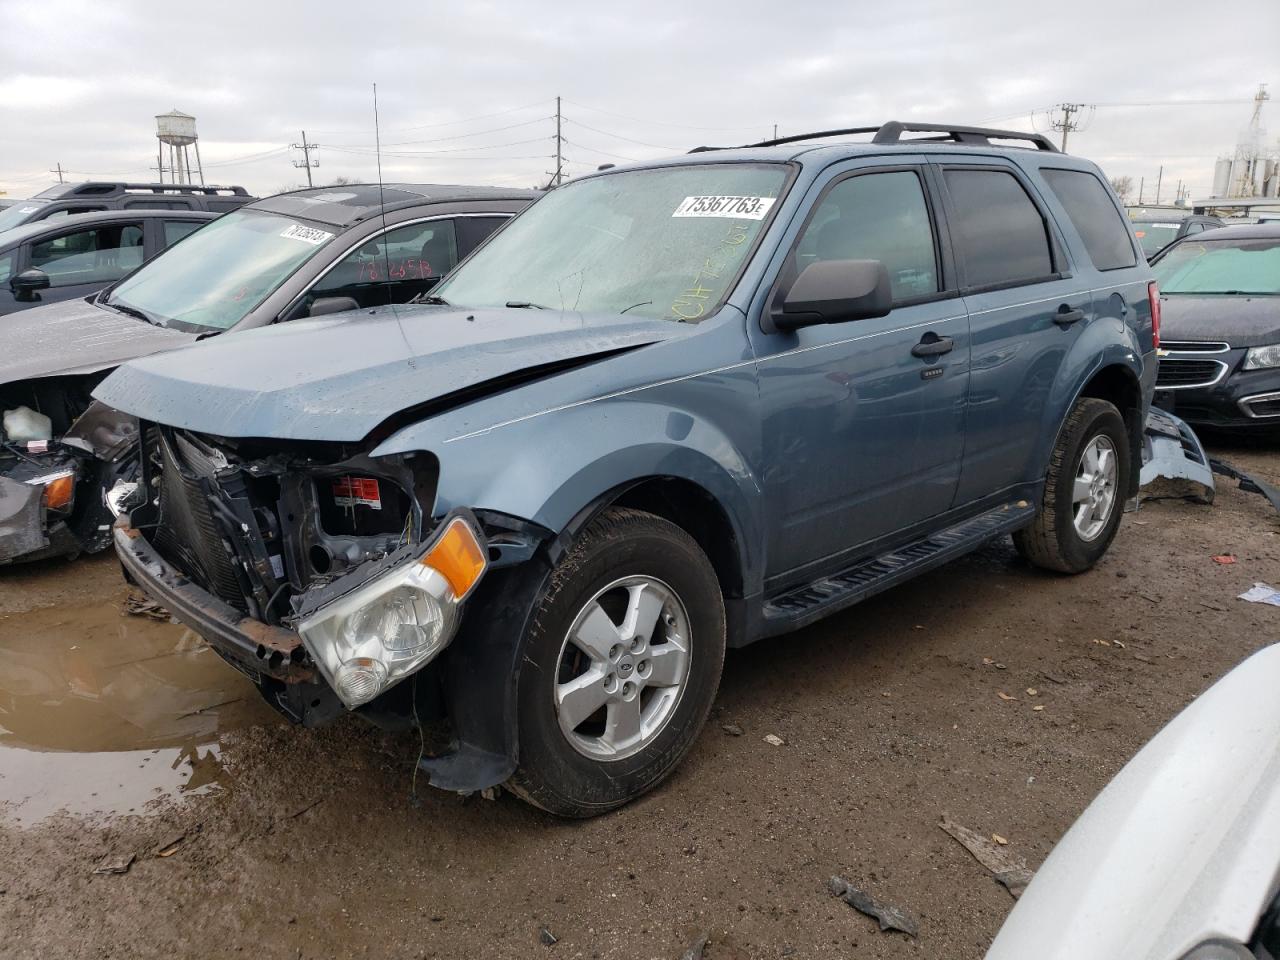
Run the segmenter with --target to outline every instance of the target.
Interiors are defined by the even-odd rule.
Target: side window
[[[31,248],[31,264],[49,275],[53,288],[86,283],[106,283],[121,278],[141,264],[143,259],[143,230],[140,223],[115,223],[69,233],[33,244]]]
[[[954,207],[957,222],[953,224],[953,242],[965,268],[967,285],[971,287],[1032,282],[1049,277],[1054,271],[1046,227],[1039,210],[1016,177],[1008,172],[978,169],[951,168],[944,171],[944,179]]]
[[[16,258],[15,251],[10,251],[0,255],[0,284],[6,284],[13,275],[15,259]]]
[[[466,257],[487,238],[511,218],[506,215],[501,216],[463,217],[456,221],[456,228],[459,260]]]
[[[869,259],[882,261],[888,272],[895,301],[934,294],[940,289],[934,235],[920,177],[910,170],[856,175],[838,183],[826,193],[796,245],[796,268],[798,273],[813,262],[832,260]]]
[[[1205,228],[1205,224],[1198,222],[1194,222],[1189,225],[1184,235],[1189,236],[1202,232]]]
[[[187,221],[165,220],[163,225],[164,237],[164,248],[170,246],[192,233],[204,225],[204,221]]]
[[[402,303],[430,289],[457,261],[457,242],[453,220],[433,220],[392,229],[388,233],[371,238],[340,261],[316,283],[309,294],[310,300],[331,297],[351,297],[362,307],[391,303]]]
[[[1127,221],[1119,212],[1099,179],[1089,172],[1057,169],[1043,169],[1042,174],[1050,188],[1062,205],[1083,241],[1090,258],[1096,268],[1102,271],[1135,266],[1136,261]]]

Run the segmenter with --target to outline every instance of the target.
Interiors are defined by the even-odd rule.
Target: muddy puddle
[[[0,818],[28,825],[60,810],[82,815],[144,812],[148,802],[222,788],[227,782],[220,758],[220,738],[230,730],[279,721],[244,677],[227,666],[191,632],[173,624],[125,614],[118,603],[64,604],[0,615]]]

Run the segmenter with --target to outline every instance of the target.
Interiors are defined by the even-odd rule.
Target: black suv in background
[[[33,307],[84,297],[119,279],[219,215],[213,212],[190,210],[122,210],[70,216],[29,224],[0,233],[0,316]]]
[[[80,213],[125,209],[195,210],[222,213],[235,209],[255,199],[242,186],[213,186],[178,184],[148,184],[91,181],[56,185],[29,199],[18,201],[0,211],[0,232],[28,223]]]

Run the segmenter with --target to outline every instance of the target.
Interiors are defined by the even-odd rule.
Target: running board
[[[771,599],[764,606],[764,634],[770,635],[799,628],[854,604],[976,549],[992,539],[1026,526],[1035,516],[1035,508],[1024,500],[998,507],[885,554],[861,561],[836,574],[822,578]]]

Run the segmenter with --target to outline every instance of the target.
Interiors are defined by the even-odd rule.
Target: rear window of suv
[[[969,288],[985,288],[1037,282],[1053,275],[1053,263],[1045,224],[1039,210],[1016,177],[1005,171],[977,168],[969,169],[955,167],[944,170],[946,186],[954,207],[957,221],[954,239],[965,268],[966,284]]]
[[[1062,205],[1081,238],[1092,262],[1098,270],[1103,271],[1135,266],[1137,262],[1130,236],[1129,226],[1113,202],[1099,179],[1089,172],[1060,169],[1043,169],[1042,174],[1050,188]]]

